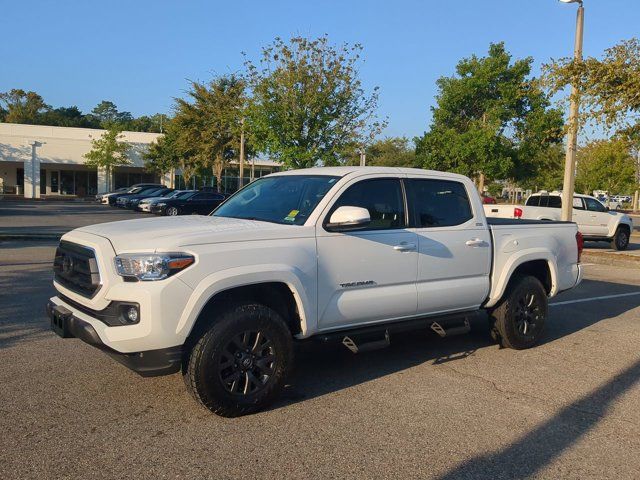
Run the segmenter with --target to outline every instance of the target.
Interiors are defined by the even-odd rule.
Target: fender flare
[[[300,279],[304,273],[285,264],[266,264],[239,267],[218,271],[206,277],[197,284],[185,306],[184,310],[176,327],[175,333],[180,337],[187,338],[204,307],[212,297],[224,291],[239,287],[272,282],[278,282],[286,284],[293,294],[301,320],[301,337],[306,336],[310,330],[316,329],[309,323],[315,320],[311,308],[311,301],[308,297]]]
[[[557,292],[557,283],[558,275],[556,257],[548,250],[540,248],[534,248],[521,251],[508,260],[500,276],[492,287],[490,294],[489,299],[485,305],[488,308],[495,306],[505,293],[508,284],[517,268],[528,262],[544,260],[547,264],[550,272],[551,280],[551,288],[548,296],[554,296]]]

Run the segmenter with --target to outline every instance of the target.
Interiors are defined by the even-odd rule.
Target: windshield
[[[230,198],[213,212],[213,216],[247,219],[283,224],[302,225],[321,200],[339,178],[334,176],[310,175],[291,175],[266,177],[255,181]]]

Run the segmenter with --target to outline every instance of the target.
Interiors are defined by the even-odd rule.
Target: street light
[[[569,123],[565,162],[565,168],[563,186],[562,220],[567,221],[572,221],[572,217],[576,158],[579,108],[578,99],[578,87],[574,81],[571,89]],[[574,60],[578,62],[582,60],[583,28],[584,22],[584,9],[582,0],[558,0],[563,3],[578,3],[574,49]]]

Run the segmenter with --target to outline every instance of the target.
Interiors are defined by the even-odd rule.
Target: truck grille
[[[94,296],[100,288],[100,276],[97,261],[93,249],[69,242],[65,241],[61,241],[56,251],[53,268],[56,282],[57,282],[70,290],[83,296],[90,298]]]

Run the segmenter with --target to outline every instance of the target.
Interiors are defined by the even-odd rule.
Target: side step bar
[[[445,337],[463,334],[467,333],[471,330],[468,318],[465,318],[462,325],[452,326],[446,328],[442,326],[437,322],[433,322],[430,327],[433,331],[443,338]]]
[[[342,344],[350,350],[354,354],[385,348],[389,346],[390,342],[389,331],[385,330],[384,334],[384,338],[381,340],[377,340],[361,343],[359,346],[350,336],[345,336],[342,341]]]
[[[331,332],[319,335],[316,339],[326,343],[331,342],[340,342],[354,354],[384,348],[390,346],[390,333],[423,329],[429,328],[442,337],[464,334],[470,332],[470,324],[469,319],[476,315],[479,311],[472,311],[436,317],[415,319],[411,320],[346,330]]]

